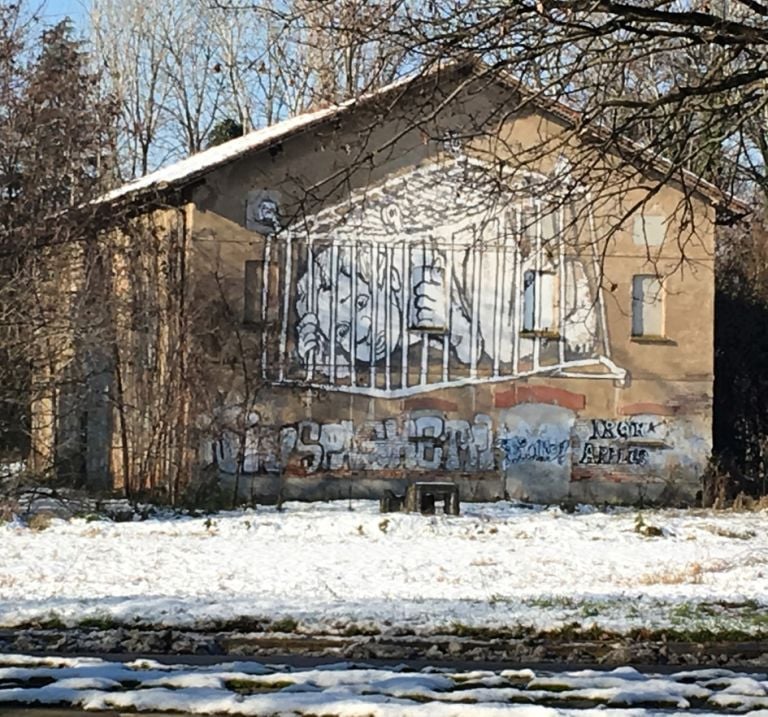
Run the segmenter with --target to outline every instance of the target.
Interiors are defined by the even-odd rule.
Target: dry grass
[[[707,531],[719,537],[737,540],[749,540],[756,537],[756,532],[752,530],[738,531],[717,525],[711,525],[707,524],[702,526],[702,529]]]
[[[50,527],[53,518],[53,514],[48,512],[40,512],[31,516],[28,522],[29,528],[36,531],[42,531]]]
[[[10,498],[2,498],[0,501],[0,522],[7,522],[13,519],[14,515],[18,515],[20,511],[18,501]]]
[[[713,561],[706,565],[696,561],[686,565],[641,575],[636,582],[642,585],[667,585],[690,584],[702,584],[706,574],[720,572],[730,569],[733,565],[725,561]]]
[[[104,535],[104,532],[102,528],[97,526],[90,526],[84,530],[83,529],[82,535],[90,538],[99,537]]]
[[[498,565],[498,562],[494,560],[485,558],[476,558],[478,559],[473,559],[470,563],[471,566],[480,567],[489,567]]]
[[[700,562],[694,562],[689,565],[679,568],[641,575],[638,579],[638,583],[642,585],[658,585],[693,584],[702,584],[704,571]]]

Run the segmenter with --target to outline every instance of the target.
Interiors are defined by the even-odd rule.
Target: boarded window
[[[524,279],[523,283],[524,287],[523,308],[523,330],[529,332],[535,330],[535,323],[536,283],[535,279],[536,273],[530,269],[524,273]]]
[[[556,331],[555,290],[555,273],[529,270],[524,273],[523,282],[523,332],[546,331]]]
[[[660,215],[649,215],[641,214],[635,216],[633,228],[633,242],[639,246],[657,247],[662,245],[665,235],[665,228],[664,217]]]
[[[244,272],[244,299],[243,322],[247,324],[256,323],[260,318],[259,310],[260,306],[259,297],[259,289],[261,282],[261,275],[263,271],[264,261],[245,261]]]
[[[664,335],[663,320],[663,294],[661,284],[657,277],[646,275],[637,275],[633,277],[632,302],[632,336],[641,336],[660,337]]]

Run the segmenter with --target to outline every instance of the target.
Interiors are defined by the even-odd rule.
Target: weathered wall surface
[[[675,223],[681,193],[671,185],[645,204],[642,213],[626,217],[606,248],[597,241],[601,226],[617,219],[642,193],[631,184],[594,212],[550,196],[528,195],[518,187],[489,180],[481,153],[424,139],[424,128],[408,130],[406,119],[361,117],[295,137],[268,153],[246,158],[210,175],[195,192],[190,270],[199,355],[204,357],[195,389],[201,464],[259,497],[321,497],[378,496],[385,487],[400,490],[412,479],[449,478],[460,483],[463,500],[507,496],[536,501],[694,502],[711,444],[713,274],[711,208],[694,198],[700,220],[694,232]],[[663,275],[663,335],[633,335],[633,280],[637,275]],[[547,119],[529,114],[493,130],[514,137],[515,146],[530,146],[558,129]],[[357,163],[361,147],[385,144],[393,136],[399,137],[380,162]],[[458,127],[473,108],[460,106],[449,119]],[[553,172],[557,157],[541,162],[540,173]],[[683,233],[688,263],[681,269],[680,250]],[[435,137],[446,130],[444,118],[432,128]]]
[[[240,472],[254,479],[243,486],[264,497],[280,488],[289,497],[376,497],[385,487],[401,491],[411,479],[448,479],[459,481],[464,499],[514,498],[535,501],[692,502],[709,453],[708,417],[703,409],[692,415],[682,414],[680,404],[621,403],[611,412],[599,409],[601,392],[576,393],[560,387],[565,380],[458,389],[435,396],[408,399],[374,400],[333,396],[289,406],[278,391],[265,397],[261,412],[252,414]],[[239,434],[226,431],[205,445],[205,461],[216,465],[225,476],[238,473]],[[617,392],[611,385],[604,392]]]

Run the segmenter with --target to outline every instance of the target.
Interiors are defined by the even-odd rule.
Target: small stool
[[[429,515],[435,513],[437,501],[442,500],[445,514],[452,515],[460,515],[460,506],[458,486],[451,482],[425,482],[415,482],[408,486],[405,497],[404,508],[406,512],[418,512]]]

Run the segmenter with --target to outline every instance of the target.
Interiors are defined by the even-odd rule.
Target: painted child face
[[[335,287],[320,291],[318,298],[318,317],[322,333],[330,338],[332,319],[333,318],[336,345],[348,358],[363,362],[378,361],[396,349],[399,344],[402,320],[398,297],[395,290],[386,282],[377,288],[372,286],[358,273],[354,287],[352,277],[341,271],[336,278]],[[336,303],[335,318],[332,314],[334,298]]]

